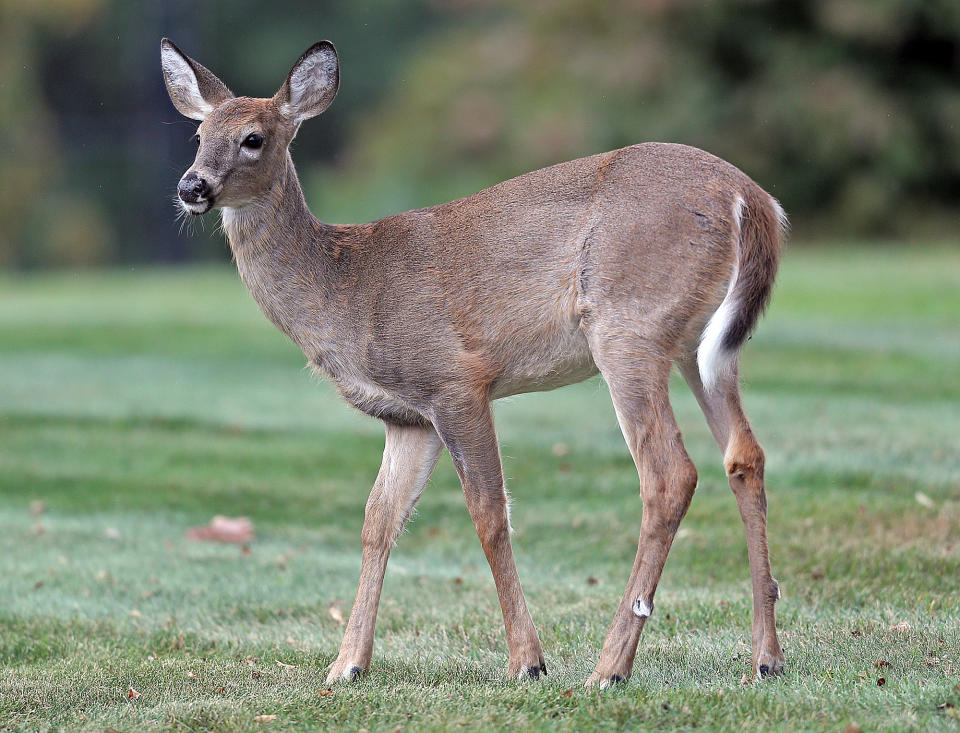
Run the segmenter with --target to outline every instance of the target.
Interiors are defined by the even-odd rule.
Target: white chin
[[[184,210],[193,215],[200,215],[205,213],[212,208],[212,202],[206,199],[203,199],[194,203],[185,202],[181,200],[181,205],[184,209]]]

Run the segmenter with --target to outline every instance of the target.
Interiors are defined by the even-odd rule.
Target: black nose
[[[178,194],[180,199],[187,203],[196,203],[199,199],[204,198],[209,194],[209,187],[206,181],[198,176],[195,172],[188,172],[180,181],[178,185]]]

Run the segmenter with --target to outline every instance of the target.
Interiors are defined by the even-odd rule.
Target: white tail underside
[[[703,331],[697,353],[697,361],[702,383],[707,392],[715,390],[720,381],[734,374],[738,356],[738,350],[725,349],[722,343],[731,321],[737,312],[738,304],[734,295],[734,291],[739,271],[739,241],[744,201],[738,197],[734,206],[734,220],[736,224],[737,240],[734,245],[735,259],[726,295],[708,322]]]

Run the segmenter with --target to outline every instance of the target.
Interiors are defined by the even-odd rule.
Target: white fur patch
[[[707,392],[713,391],[721,379],[733,374],[739,353],[735,350],[731,351],[724,348],[722,342],[731,321],[739,308],[733,293],[739,270],[739,244],[735,244],[734,251],[736,257],[725,297],[704,328],[697,354],[697,361],[702,384]],[[739,241],[744,202],[739,196],[734,206],[734,218],[736,225],[736,236]]]
[[[163,44],[161,48],[161,63],[167,83],[179,98],[176,105],[179,111],[186,116],[198,120],[204,120],[215,107],[204,100],[200,92],[197,78],[193,70],[184,58],[170,46]]]
[[[781,234],[784,234],[788,232],[790,227],[789,220],[786,213],[780,204],[775,198],[771,197],[771,201],[781,230]]]
[[[634,602],[632,606],[633,613],[638,617],[643,618],[647,618],[651,616],[652,612],[652,606],[647,603],[643,598],[639,597]]]

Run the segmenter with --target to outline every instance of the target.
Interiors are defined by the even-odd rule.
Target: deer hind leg
[[[509,651],[508,676],[517,679],[536,678],[547,672],[539,638],[528,609],[518,575],[511,546],[507,496],[504,485],[498,444],[488,403],[484,400],[465,405],[447,406],[434,423],[450,454],[460,478],[468,509],[493,575],[503,616]]]
[[[363,550],[358,588],[338,657],[329,669],[327,683],[353,680],[368,670],[373,648],[375,626],[383,581],[390,552],[422,493],[442,449],[442,444],[432,426],[402,426],[387,424],[385,448],[381,468],[367,503],[362,533]]]
[[[654,607],[654,595],[674,536],[688,508],[696,487],[697,475],[695,467],[687,454],[668,399],[669,360],[650,356],[657,351],[648,347],[623,351],[623,340],[610,339],[618,345],[619,354],[594,354],[602,373],[608,383],[620,425],[638,471],[643,505],[637,554],[626,589],[603,647],[597,666],[587,682],[588,686],[598,685],[602,688],[627,680],[631,674],[641,632]]]
[[[776,632],[775,605],[781,594],[777,581],[771,576],[766,527],[767,508],[764,480],[764,453],[753,432],[742,408],[737,372],[721,380],[713,391],[707,392],[702,384],[695,356],[691,354],[679,362],[680,370],[702,408],[710,428],[724,454],[724,466],[744,524],[752,582],[754,606],[752,641],[753,673],[755,677],[777,674],[783,670],[784,656]]]

